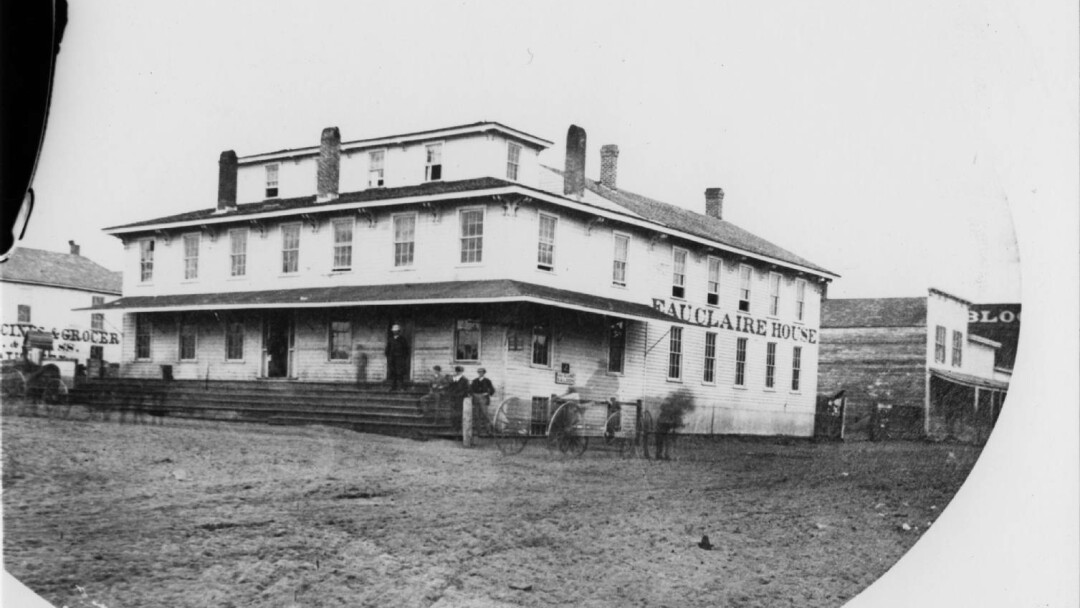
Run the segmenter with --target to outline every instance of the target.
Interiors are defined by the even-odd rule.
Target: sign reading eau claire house
[[[813,344],[817,344],[817,330],[801,326],[763,319],[756,319],[748,315],[739,314],[731,315],[712,308],[703,308],[684,303],[669,302],[659,298],[653,298],[653,308],[660,312],[683,321],[708,328],[716,328],[731,331]]]

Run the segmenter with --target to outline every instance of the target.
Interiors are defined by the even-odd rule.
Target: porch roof
[[[997,380],[986,378],[946,370],[932,369],[930,371],[932,375],[944,380],[965,386],[971,387],[975,387],[1006,391],[1009,387],[1009,383]]]
[[[120,310],[131,312],[267,309],[278,308],[323,308],[357,306],[532,302],[538,304],[636,320],[686,324],[647,305],[513,280],[499,280],[377,285],[357,285],[235,292],[124,297],[101,305],[76,310]]]

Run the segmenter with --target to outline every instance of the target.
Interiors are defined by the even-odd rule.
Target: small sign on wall
[[[573,385],[575,382],[575,374],[571,373],[556,372],[555,379],[556,384]]]

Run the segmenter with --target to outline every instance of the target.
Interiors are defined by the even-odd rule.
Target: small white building
[[[100,305],[121,295],[121,274],[107,269],[80,254],[79,246],[71,241],[69,254],[16,246],[7,261],[0,265],[0,350],[4,359],[14,359],[24,356],[27,335],[32,331],[43,332],[52,337],[52,349],[44,354],[52,358],[73,360],[85,365],[90,360],[119,362],[121,353],[122,335],[122,316],[121,312],[78,310]]]
[[[561,170],[542,165],[541,154],[552,142],[495,122],[484,122],[436,130],[343,142],[336,127],[325,129],[319,146],[237,157],[231,150],[221,153],[218,206],[105,229],[123,241],[125,252],[123,298],[101,309],[124,311],[123,376],[156,378],[167,364],[177,380],[375,383],[387,377],[383,349],[391,325],[399,322],[410,345],[410,377],[422,380],[433,365],[465,367],[470,378],[481,365],[495,383],[499,397],[532,399],[536,418],[544,417],[549,395],[563,393],[573,383],[585,399],[643,400],[649,409],[681,391],[696,404],[684,431],[807,436],[813,432],[820,305],[827,283],[837,275],[722,219],[723,190],[708,188],[701,214],[617,188],[617,147],[603,146],[599,181],[585,178],[585,131],[571,126]]]

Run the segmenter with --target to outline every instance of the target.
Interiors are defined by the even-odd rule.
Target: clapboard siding
[[[831,394],[841,390],[846,390],[849,416],[856,417],[867,414],[877,404],[925,406],[926,350],[926,327],[897,327],[892,328],[826,328],[822,329],[819,379],[822,391]]]

